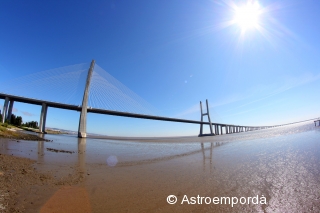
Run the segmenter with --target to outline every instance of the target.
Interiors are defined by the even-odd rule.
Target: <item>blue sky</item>
[[[235,19],[235,8],[243,8],[247,1],[196,0],[153,1],[38,1],[0,1],[0,89],[2,83],[22,76],[47,70],[82,63],[89,63],[94,58],[98,65],[154,107],[156,115],[200,120],[199,101],[209,100],[211,120],[217,122],[244,125],[273,125],[312,118],[320,116],[320,101],[317,97],[320,92],[319,81],[320,32],[319,17],[320,2],[313,0],[304,0],[258,1],[260,10],[259,19],[254,27],[244,29]],[[199,132],[199,125],[163,122],[89,114],[88,121],[88,132],[112,135],[140,136],[195,135]],[[47,126],[73,130],[77,130],[79,116],[78,112],[48,108]],[[39,120],[40,107],[15,102],[16,114],[22,115],[25,121]]]

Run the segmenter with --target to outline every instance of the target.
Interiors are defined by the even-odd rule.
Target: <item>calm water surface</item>
[[[87,138],[79,139],[71,135],[44,135],[54,142],[10,141],[1,140],[0,153],[30,158],[37,161],[35,167],[41,171],[53,171],[58,177],[74,173],[87,174],[82,184],[88,192],[93,212],[104,212],[108,211],[121,212],[228,212],[320,212],[320,128],[315,126],[311,122],[301,124],[265,130],[206,138],[186,139],[167,141],[125,141]],[[267,204],[237,204],[232,206],[228,204],[193,204],[181,203],[186,194],[187,198],[199,196],[206,197],[257,197],[265,197]],[[172,205],[168,204],[166,200],[168,195],[176,195],[178,200],[176,204]],[[71,151],[75,153],[57,153],[46,150],[49,148]]]

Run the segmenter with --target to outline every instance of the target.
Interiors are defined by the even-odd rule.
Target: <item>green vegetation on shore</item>
[[[12,114],[10,120],[6,119],[5,123],[3,124],[0,123],[1,127],[0,137],[2,137],[20,139],[26,138],[25,136],[21,137],[17,136],[20,134],[26,134],[21,132],[21,130],[29,131],[31,132],[40,133],[38,123],[37,121],[32,121],[23,123],[23,120],[21,116],[15,116],[17,115]],[[46,133],[53,134],[68,134],[68,132],[64,132],[59,130],[56,130],[46,129]],[[0,121],[2,121],[2,116],[0,113]]]
[[[48,140],[47,140],[38,136],[39,135],[29,134],[23,133],[21,129],[9,124],[5,123],[0,123],[0,138],[6,138],[20,140],[24,140],[41,141],[50,141]]]
[[[59,130],[55,130],[47,129],[44,131],[49,134],[69,134],[68,132],[64,132]],[[38,128],[27,127],[23,126],[19,126],[19,128],[24,129],[22,130],[29,131],[39,133],[40,133]]]

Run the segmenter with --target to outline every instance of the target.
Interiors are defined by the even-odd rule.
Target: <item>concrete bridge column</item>
[[[89,89],[91,78],[95,63],[95,60],[92,60],[90,67],[88,71],[87,79],[86,80],[86,84],[84,92],[82,104],[82,108],[79,121],[78,136],[80,138],[85,138],[86,136],[86,127],[87,109],[88,97],[89,93]]]
[[[13,108],[14,100],[10,100],[10,102],[8,112],[7,119],[10,124],[11,122],[11,117]]]
[[[220,125],[221,133],[222,136],[223,134],[223,129],[222,125]]]
[[[5,97],[5,99],[2,112],[2,121],[0,122],[4,123],[7,116],[8,105],[10,100],[8,97]]]
[[[47,113],[47,109],[48,107],[45,102],[44,104],[43,102],[41,111],[40,120],[39,130],[41,133],[45,133],[46,119]]]

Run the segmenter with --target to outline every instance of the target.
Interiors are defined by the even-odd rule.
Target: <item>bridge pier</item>
[[[40,120],[39,130],[41,133],[45,133],[46,119],[47,113],[47,109],[48,107],[45,102],[44,104],[43,102],[41,111]]]
[[[4,105],[3,106],[2,117],[2,121],[0,122],[4,123],[6,119],[7,115],[8,106],[10,99],[7,97],[5,97]]]
[[[14,100],[11,99],[10,102],[8,112],[7,119],[9,123],[11,123],[11,119],[12,113],[13,108]]]
[[[89,93],[89,89],[91,78],[95,63],[95,60],[92,60],[90,67],[88,71],[87,79],[86,80],[86,84],[83,97],[81,113],[80,114],[79,124],[78,133],[78,137],[81,138],[85,138],[86,136],[86,127],[87,109],[88,97]]]

